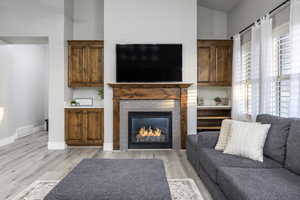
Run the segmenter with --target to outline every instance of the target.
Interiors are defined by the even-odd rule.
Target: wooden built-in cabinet
[[[200,108],[202,109],[198,109],[197,116],[197,127],[198,131],[205,131],[220,130],[221,128],[222,121],[226,119],[231,119],[231,109],[204,109]]]
[[[231,86],[232,78],[232,50],[233,44],[232,40],[198,40],[198,56],[197,54],[198,62],[198,86]]]
[[[67,145],[82,146],[103,146],[104,124],[104,109],[98,108],[70,108],[65,110],[65,137]]]
[[[102,87],[104,81],[103,77],[104,73],[103,66],[103,41],[68,41],[69,60],[68,69],[68,84],[70,88],[87,87]]]

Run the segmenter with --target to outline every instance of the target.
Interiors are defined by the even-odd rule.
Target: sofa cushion
[[[187,142],[186,147],[187,157],[188,159],[195,168],[199,167],[198,166],[197,149],[197,140],[198,136],[196,135],[188,135],[187,138]]]
[[[296,121],[292,122],[288,139],[287,146],[287,150],[285,166],[288,169],[299,175],[300,175],[300,120],[294,120]]]
[[[264,149],[264,155],[282,164],[284,164],[286,152],[286,145],[290,127],[291,123],[294,120],[290,118],[283,118],[275,116],[269,115],[258,115],[257,120],[257,122],[259,122],[263,124],[271,124],[265,144]]]
[[[200,147],[207,148],[214,148],[217,143],[219,136],[219,131],[210,131],[208,132],[202,132],[198,133],[198,145],[199,149]]]
[[[202,148],[198,150],[200,164],[214,182],[216,182],[218,170],[221,167],[231,167],[252,168],[280,168],[281,166],[280,164],[272,160],[265,157],[263,162],[256,161],[241,157],[233,155],[225,154],[219,151],[212,149],[204,148]]]
[[[231,168],[225,167],[220,169],[218,174],[217,181],[220,188],[228,199],[233,200],[293,200],[300,199],[300,177],[294,174],[283,168],[271,169],[259,169]]]
[[[187,143],[194,148],[198,147],[197,146],[198,140],[198,136],[196,135],[188,135],[187,138]]]

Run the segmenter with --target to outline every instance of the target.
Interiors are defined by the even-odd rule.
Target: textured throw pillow
[[[231,135],[231,129],[232,121],[234,120],[223,120],[219,136],[217,144],[215,147],[215,150],[224,151],[225,147],[226,147],[228,142]]]
[[[232,122],[231,131],[231,136],[227,145],[224,151],[224,153],[229,154],[240,156],[254,160],[258,161],[263,162],[263,150],[265,142],[267,137],[268,131],[271,125],[267,124],[250,123],[244,122],[234,121]]]

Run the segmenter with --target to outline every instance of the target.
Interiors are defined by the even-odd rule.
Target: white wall
[[[103,40],[104,38],[104,0],[74,0],[74,39],[79,40]]]
[[[227,13],[222,11],[215,10],[199,6],[198,5],[197,16],[197,35],[198,39],[227,39]]]
[[[4,71],[4,74],[0,73],[0,79],[4,79],[5,88],[2,87],[1,94],[5,93],[6,102],[4,106],[5,108],[4,117],[6,125],[4,125],[1,122],[0,126],[6,130],[1,132],[0,139],[11,137],[14,137],[17,131],[22,134],[28,131],[33,131],[32,128],[43,124],[45,119],[48,117],[48,52],[48,45],[0,45],[0,58],[1,72]]]
[[[74,0],[74,39],[79,40],[104,40],[104,0],[89,0],[85,1],[79,0]],[[227,39],[227,13],[225,12],[199,6],[198,5],[197,18],[197,39]]]
[[[194,83],[194,86],[189,90],[188,127],[188,134],[196,134],[196,103],[197,89],[196,85],[197,81],[197,46],[196,42],[197,38],[197,4],[196,0],[145,0],[104,0],[104,6],[105,10],[104,17],[104,36],[105,46],[104,53],[105,103],[105,141],[104,150],[112,150],[113,121],[112,89],[106,84],[116,81],[115,47],[117,43],[183,43],[183,81]]]
[[[64,1],[60,0],[12,0],[0,0],[0,36],[44,36],[49,38],[49,148],[64,148],[64,69],[65,60],[64,55]]]
[[[74,10],[73,17],[74,21],[73,28],[73,40],[104,40],[104,0],[74,0],[74,6],[73,4]],[[77,98],[85,98],[94,97],[95,99],[99,99],[98,90],[93,88],[78,88],[73,90],[73,94],[71,98],[69,95],[69,99],[64,99],[69,102],[70,99]],[[96,103],[98,102],[93,102]]]
[[[65,67],[64,72],[65,76],[64,77],[64,100],[65,102],[69,102],[73,97],[73,90],[68,87],[68,42],[66,41],[71,40],[73,40],[74,36],[73,26],[74,24],[73,16],[74,14],[74,1],[72,0],[64,0],[64,51],[65,55],[64,60]]]
[[[259,18],[261,17],[271,10],[286,0],[242,0],[234,9],[229,12],[228,17],[228,35],[229,37],[237,33],[241,30],[249,25]]]
[[[11,56],[8,52],[7,49],[0,45],[0,67],[1,65],[0,72],[0,140],[4,141],[4,139],[9,140],[11,141],[3,142],[2,141],[3,144],[11,142],[13,142],[14,138],[13,139],[13,134],[8,131],[9,127],[8,122],[9,115],[8,111],[9,101],[8,95],[9,97],[9,89],[8,91],[11,71],[11,68],[7,67],[3,67],[11,64]]]

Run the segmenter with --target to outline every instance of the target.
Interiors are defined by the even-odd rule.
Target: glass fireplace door
[[[128,145],[129,149],[134,149],[134,148],[138,149],[142,148],[146,149],[161,148],[172,148],[172,112],[129,112],[128,121],[129,121],[128,128]]]

